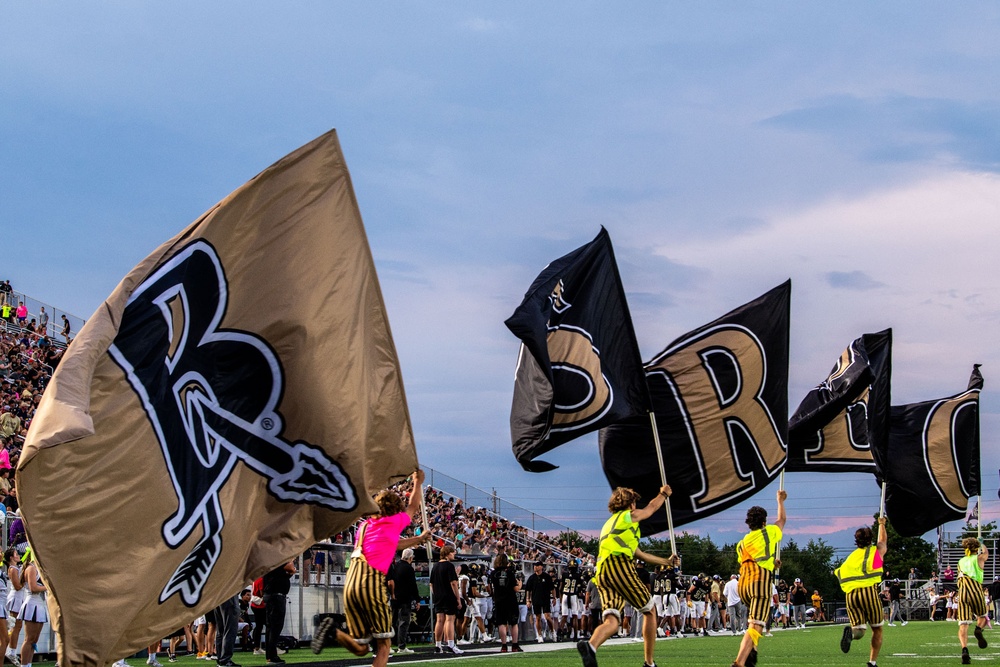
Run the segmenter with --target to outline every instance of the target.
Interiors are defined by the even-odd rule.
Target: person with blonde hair
[[[19,616],[23,620],[24,637],[20,650],[20,661],[22,666],[30,667],[34,656],[34,646],[40,637],[42,626],[49,620],[47,605],[45,598],[46,588],[41,579],[40,573],[34,560],[33,553],[29,547],[22,559],[23,564],[22,579],[27,592]]]
[[[988,619],[988,614],[983,589],[983,568],[989,556],[989,550],[975,538],[969,537],[961,541],[966,554],[958,563],[959,574],[958,578],[957,615],[959,623],[958,636],[962,649],[962,664],[971,664],[971,658],[968,651],[968,629],[970,624],[975,624],[974,635],[980,649],[985,649],[989,645],[982,632]]]
[[[639,578],[633,561],[636,557],[650,564],[664,566],[678,562],[677,557],[664,558],[643,552],[638,547],[640,536],[639,522],[650,517],[661,508],[671,493],[671,488],[665,484],[643,509],[636,509],[641,496],[635,491],[624,487],[614,489],[608,504],[611,516],[603,526],[600,537],[596,582],[604,608],[601,625],[595,628],[589,641],[580,639],[577,645],[584,667],[597,667],[596,651],[608,639],[616,635],[621,624],[626,605],[630,605],[643,613],[644,666],[655,667],[654,652],[657,625],[656,612],[650,590]]]
[[[375,641],[373,667],[385,667],[389,658],[394,631],[386,577],[397,551],[431,540],[431,533],[403,539],[401,535],[410,525],[420,506],[424,474],[421,469],[412,474],[412,491],[405,507],[399,495],[391,489],[383,490],[374,499],[379,510],[377,515],[363,522],[359,529],[347,574],[344,590],[344,604],[348,633],[336,627],[334,617],[327,617],[319,625],[310,646],[315,654],[321,652],[326,637],[333,629],[336,642],[356,655],[367,655],[370,639]]]

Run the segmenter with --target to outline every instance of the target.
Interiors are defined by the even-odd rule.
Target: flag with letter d
[[[219,604],[255,578],[300,554],[306,547],[349,526],[360,514],[377,510],[368,493],[415,470],[417,461],[400,371],[369,247],[337,137],[333,130],[275,163],[158,249],[128,274],[76,337],[45,392],[20,461],[18,479],[29,536],[50,594],[49,605],[59,642],[59,664],[103,666],[151,644]]]
[[[786,461],[790,280],[759,298],[674,341],[645,366],[668,484],[672,487],[671,506],[675,526],[712,515],[755,494],[777,476]],[[650,419],[645,415],[601,429],[600,448],[604,471],[611,487],[626,486],[639,492],[644,502],[651,500],[662,486]],[[665,513],[658,512],[642,523],[643,535],[659,532],[667,528]]]
[[[552,262],[539,274],[520,305],[504,324],[521,340],[510,419],[512,444],[515,457],[525,470],[540,472],[556,467],[536,457],[582,435],[629,416],[646,412],[650,406],[637,344],[608,232],[604,228],[592,242]]]
[[[880,472],[886,484],[886,514],[896,531],[904,537],[918,536],[949,521],[965,518],[968,507],[968,498],[981,494],[979,411],[979,396],[984,382],[977,363],[973,368],[966,391],[948,398],[892,407],[891,431]]]
[[[847,472],[876,472],[876,457],[885,447],[889,432],[890,410],[891,349],[892,331],[888,329],[881,332],[861,335],[844,351],[826,380],[809,392],[789,420],[789,447],[786,471]]]

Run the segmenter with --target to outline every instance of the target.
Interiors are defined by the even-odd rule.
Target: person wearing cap
[[[958,561],[958,608],[957,617],[959,622],[958,635],[962,650],[962,664],[972,664],[968,649],[968,629],[970,624],[975,624],[974,635],[981,650],[989,646],[982,632],[988,619],[985,600],[982,588],[984,565],[989,556],[989,550],[974,537],[963,538],[962,544],[966,555]]]
[[[604,608],[601,625],[595,628],[589,641],[581,640],[577,645],[584,667],[597,667],[596,651],[603,643],[616,634],[621,623],[626,604],[630,604],[644,614],[643,632],[644,666],[655,667],[654,655],[657,621],[651,593],[638,576],[632,559],[637,558],[654,565],[666,565],[680,562],[675,555],[665,559],[639,550],[640,529],[639,522],[650,517],[662,507],[671,490],[669,486],[663,485],[656,496],[642,509],[636,509],[641,496],[635,491],[624,487],[615,488],[608,503],[611,516],[603,526],[600,537],[596,581]]]
[[[716,574],[712,576],[710,584],[710,589],[711,611],[709,615],[708,624],[709,629],[713,631],[721,631],[727,625],[726,616],[726,607],[724,599],[722,597],[722,585],[720,576]]]
[[[796,578],[793,583],[791,591],[791,598],[793,621],[798,628],[804,628],[807,619],[806,610],[809,600],[809,596],[808,591],[800,578]]]
[[[834,572],[846,596],[846,605],[850,624],[844,628],[840,644],[842,652],[849,652],[852,641],[863,638],[867,624],[872,630],[869,667],[876,667],[876,661],[882,645],[883,633],[883,608],[879,595],[879,590],[883,569],[883,559],[887,550],[886,518],[882,515],[878,520],[879,525],[877,543],[873,546],[873,534],[870,527],[859,528],[855,533],[856,548]]]
[[[767,524],[767,512],[763,507],[753,506],[747,511],[746,524],[750,530],[737,545],[736,551],[740,567],[739,590],[741,599],[748,608],[748,626],[741,642],[737,657],[733,663],[734,667],[754,667],[757,663],[757,647],[770,615],[775,559],[786,521],[785,502],[788,493],[782,489],[777,492],[777,517],[774,524]]]
[[[407,648],[411,613],[419,607],[419,593],[414,570],[412,566],[415,556],[414,550],[408,546],[402,551],[400,559],[392,565],[388,578],[388,583],[395,623],[397,648],[395,654],[412,654],[414,650]]]

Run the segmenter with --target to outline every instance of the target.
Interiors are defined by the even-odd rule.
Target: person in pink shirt
[[[351,558],[344,589],[344,603],[348,633],[337,627],[335,617],[325,618],[317,628],[311,645],[314,653],[319,653],[328,634],[332,631],[338,643],[356,655],[363,656],[367,654],[370,639],[376,640],[372,667],[384,667],[388,663],[393,635],[392,616],[386,580],[386,576],[397,551],[429,541],[433,538],[429,531],[418,536],[401,539],[401,535],[410,525],[420,506],[424,473],[419,470],[412,475],[413,488],[406,506],[394,490],[384,490],[374,498],[380,513],[361,524]]]
[[[22,300],[17,308],[15,312],[16,317],[20,325],[24,326],[26,322],[28,314],[28,309]]]

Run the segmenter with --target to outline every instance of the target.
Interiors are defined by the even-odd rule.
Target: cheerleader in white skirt
[[[25,554],[25,561],[22,572],[22,580],[27,593],[21,610],[20,617],[24,625],[24,638],[20,651],[21,663],[23,667],[30,667],[34,654],[33,644],[38,641],[44,623],[48,622],[47,604],[45,598],[46,589],[42,581],[37,567],[34,561],[32,552],[29,547]]]
[[[8,588],[6,596],[5,611],[13,621],[13,626],[10,630],[8,646],[6,650],[6,658],[16,666],[20,663],[17,651],[22,622],[19,617],[25,594],[21,577],[21,567],[20,560],[14,547],[10,547],[4,554],[4,565],[7,574]]]
[[[7,621],[8,614],[6,610],[6,604],[0,605],[0,656],[4,656],[8,650],[9,640]],[[14,550],[12,546],[0,559],[0,600],[5,600],[9,588],[8,577],[5,566],[9,558],[13,557]]]

